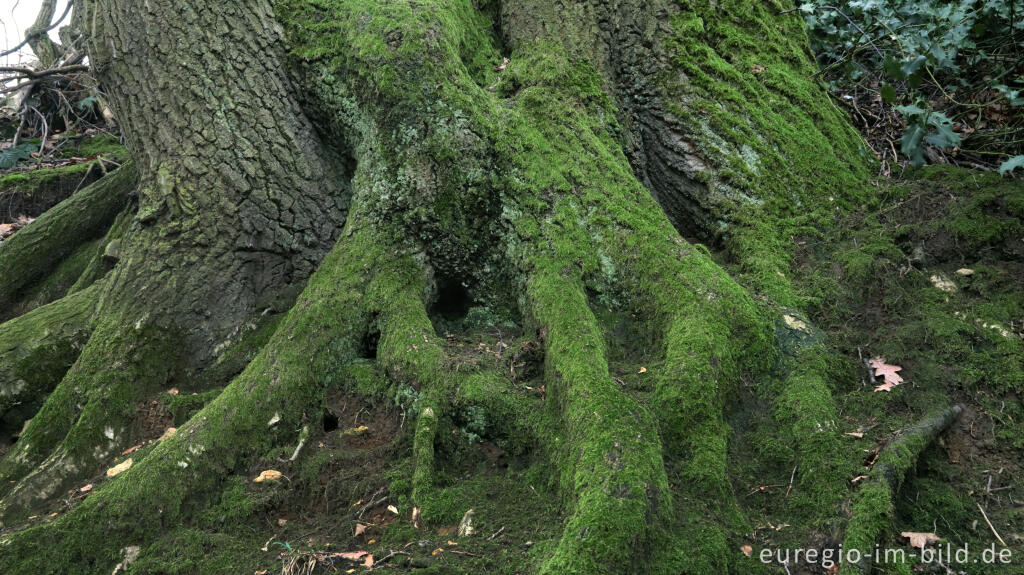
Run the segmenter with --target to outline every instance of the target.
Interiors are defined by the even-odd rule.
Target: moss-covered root
[[[94,311],[98,285],[96,287],[62,299],[0,325],[0,441],[5,441],[20,431],[23,423],[33,416],[45,398],[61,380],[77,358],[91,331],[91,318]]]
[[[963,410],[963,406],[955,405],[928,415],[912,427],[904,430],[882,449],[868,478],[854,497],[852,516],[846,530],[846,535],[843,543],[844,549],[861,549],[862,560],[856,563],[845,563],[840,571],[841,575],[868,573],[871,568],[871,552],[877,539],[888,524],[893,508],[893,497],[897,494],[906,474],[912,469],[924,448],[959,417]]]
[[[551,437],[553,451],[560,457],[561,484],[569,500],[570,515],[555,553],[541,566],[541,574],[592,575],[633,572],[638,564],[647,564],[657,512],[670,496],[655,422],[646,408],[624,394],[609,375],[602,334],[585,297],[583,282],[554,261],[541,260],[527,287],[528,305],[545,341],[545,378],[552,409],[557,409],[563,423],[562,436]]]
[[[138,173],[133,164],[129,162],[47,212],[0,245],[0,305],[0,320],[7,319],[8,310],[14,309],[13,304],[25,289],[46,276],[66,257],[83,243],[103,235],[127,203],[138,179]]]
[[[134,205],[129,205],[123,209],[109,229],[105,237],[99,241],[97,246],[86,266],[74,283],[69,289],[67,293],[72,294],[87,288],[94,283],[105,276],[110,271],[120,258],[121,254],[121,242],[128,230],[136,212]]]
[[[422,271],[406,256],[386,251],[387,240],[359,231],[343,238],[325,260],[270,341],[244,371],[214,400],[169,438],[159,443],[152,452],[115,478],[98,484],[94,494],[73,510],[50,523],[13,534],[1,544],[0,573],[94,573],[111,571],[123,546],[143,545],[167,526],[182,523],[204,506],[231,473],[247,473],[255,459],[283,446],[293,447],[300,439],[297,430],[320,419],[325,382],[339,376],[352,361],[364,355],[363,344],[373,316],[381,313],[385,301],[400,295],[398,287],[411,278],[422,277]]]
[[[27,515],[57,494],[97,472],[117,454],[138,438],[133,426],[138,413],[138,402],[164,387],[177,372],[180,356],[176,351],[176,338],[166,328],[146,325],[141,321],[125,326],[108,318],[97,318],[95,328],[78,359],[46,400],[27,426],[21,438],[0,462],[0,521],[7,523]]]
[[[799,514],[825,521],[835,517],[837,508],[845,492],[846,477],[842,458],[835,455],[841,452],[840,436],[836,428],[837,408],[827,378],[826,356],[828,352],[824,345],[815,344],[798,352],[786,361],[791,371],[784,381],[776,402],[775,417],[786,432],[786,436],[796,452],[800,471],[790,504],[792,509]]]

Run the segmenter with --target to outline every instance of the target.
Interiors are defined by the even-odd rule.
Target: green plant
[[[19,162],[30,158],[37,149],[40,144],[31,142],[25,142],[0,151],[0,169],[4,170],[12,168]]]
[[[907,127],[901,140],[901,151],[910,159],[913,165],[919,166],[924,164],[924,149],[923,142],[942,148],[959,146],[962,140],[959,134],[953,131],[953,122],[945,114],[917,105],[896,106],[896,108],[907,120]]]
[[[821,0],[811,0],[800,5],[813,46],[834,89],[871,79],[871,89],[887,104],[907,103],[896,108],[907,121],[902,140],[902,152],[916,165],[924,164],[924,144],[951,150],[961,145],[965,138],[953,131],[955,125],[966,135],[989,124],[1005,124],[996,136],[983,139],[981,153],[1008,157],[1020,153],[1019,114],[1006,118],[1005,109],[1024,105],[1019,86],[1024,80],[1017,66],[1018,54],[1024,46],[1024,20],[1013,0],[960,1],[920,0],[854,0],[838,5]]]

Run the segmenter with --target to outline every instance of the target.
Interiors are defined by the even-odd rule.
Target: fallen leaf
[[[752,556],[753,550],[752,546],[748,545],[744,545],[740,547],[740,549],[743,553],[745,556],[750,557]]]
[[[367,543],[368,545],[372,545],[376,543],[376,539],[370,539]]]
[[[283,518],[279,518],[277,521],[277,524],[282,527],[287,524],[288,520]]]
[[[359,435],[363,433],[369,429],[366,425],[352,428],[346,430],[341,433],[342,436]]]
[[[275,470],[266,470],[262,472],[253,481],[258,483],[268,481],[276,480],[282,477],[284,475],[280,472]]]
[[[510,62],[510,58],[504,57],[503,60],[502,64],[501,64],[493,69],[496,71],[501,71],[505,70]]]
[[[49,517],[55,517],[59,514],[56,512],[49,514]]]
[[[638,374],[639,373],[645,373],[647,372],[647,368],[645,367],[640,367]]]
[[[358,561],[368,554],[366,551],[358,551],[356,552],[343,552],[335,553],[331,554],[331,557],[340,557],[349,560],[354,561]]]
[[[168,427],[158,440],[159,441],[165,440],[166,439],[172,436],[176,433],[177,429],[173,427]]]
[[[388,510],[397,515],[399,512],[397,508],[393,505],[389,505],[387,508]]]
[[[957,290],[956,284],[954,283],[943,275],[939,274],[935,274],[930,277],[930,281],[932,282],[933,286],[942,291],[949,293],[955,293]]]
[[[171,395],[179,395],[179,390],[176,388],[170,388],[167,393]]]
[[[142,444],[138,444],[127,449],[121,453],[122,456],[127,455],[137,450],[143,446]]]
[[[366,525],[361,524],[357,523],[355,530],[355,536],[358,536],[365,532],[367,528]]]
[[[93,488],[93,484],[87,484],[79,489],[79,492],[85,493],[91,491]]]
[[[459,544],[458,543],[454,541],[449,540],[448,542],[447,540],[447,545],[451,546],[455,546]]]
[[[254,575],[265,575],[267,574],[267,570],[260,570],[254,572]]]
[[[956,274],[963,276],[970,276],[974,274],[974,270],[967,268],[963,268],[956,270]]]
[[[439,547],[434,550],[433,549],[432,556],[436,556],[439,552],[440,553],[444,552],[444,549]]]
[[[867,478],[867,476],[865,475],[860,475],[851,479],[851,483],[856,483]]]
[[[471,536],[475,531],[475,530],[472,524],[472,518],[474,513],[473,509],[469,509],[464,515],[458,527],[458,536],[460,537]]]
[[[901,536],[909,539],[909,544],[915,548],[921,549],[933,543],[943,540],[934,533],[911,532],[901,532]]]
[[[411,519],[415,528],[420,528],[419,517],[420,513],[420,509],[418,507],[414,507],[412,513]]]
[[[123,462],[110,468],[106,472],[106,477],[113,477],[125,471],[131,467],[134,461],[130,458]]]
[[[364,567],[368,568],[373,566],[374,562],[374,557],[372,554],[368,554],[370,555],[367,555],[364,561]]]
[[[897,386],[903,383],[903,380],[897,372],[903,368],[898,365],[891,365],[886,362],[886,358],[882,357],[876,357],[867,362],[874,368],[874,377],[878,378],[880,374],[885,381],[885,383],[891,386]]]
[[[884,383],[874,388],[874,392],[879,392],[881,391],[890,392],[895,385],[891,383]]]
[[[864,437],[864,433],[860,432],[848,432],[844,434],[855,438],[862,438]]]
[[[756,64],[752,66],[751,67],[751,72],[756,75],[762,73],[765,69],[765,67],[761,65],[756,65]]]

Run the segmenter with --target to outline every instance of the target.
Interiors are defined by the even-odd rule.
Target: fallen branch
[[[879,535],[888,524],[888,518],[892,516],[893,500],[908,473],[914,466],[921,452],[959,417],[963,410],[962,405],[953,405],[925,417],[915,425],[900,432],[882,448],[868,476],[854,497],[852,516],[847,527],[843,545],[845,549],[872,549]],[[859,563],[846,562],[839,574],[850,575],[868,573],[871,567],[871,554],[864,553]]]

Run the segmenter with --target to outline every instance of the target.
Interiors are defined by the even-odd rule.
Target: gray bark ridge
[[[251,313],[276,298],[284,288],[304,282],[333,243],[344,220],[350,194],[344,160],[322,143],[302,111],[280,62],[281,36],[268,1],[229,2],[156,0],[141,3],[125,0],[90,0],[83,5],[90,59],[120,121],[140,173],[138,216],[122,242],[123,256],[114,271],[107,300],[122,308],[126,320],[168,321],[189,333],[191,351],[200,363],[217,354]]]

